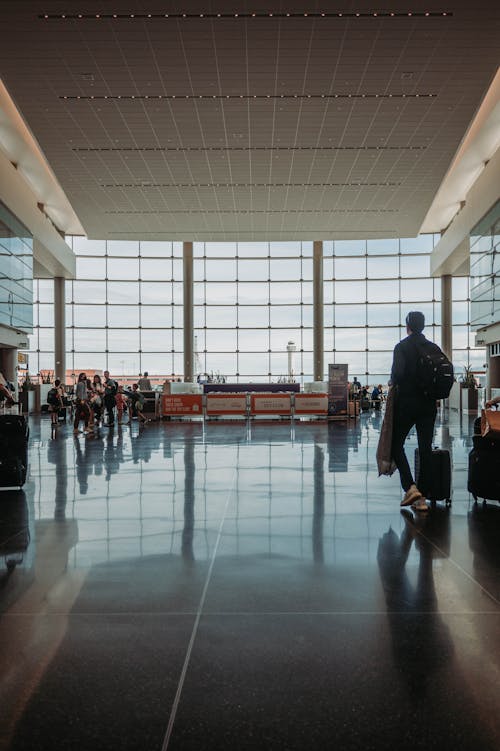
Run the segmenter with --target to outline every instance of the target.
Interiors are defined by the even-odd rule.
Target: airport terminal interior
[[[500,135],[499,8],[488,0],[375,5],[370,2],[206,2],[5,0],[0,8],[0,372],[0,748],[6,751],[165,751],[437,749],[497,751],[500,739],[500,438],[477,435],[484,403],[500,398]],[[420,511],[404,505],[399,472],[380,474],[379,440],[383,433],[394,346],[407,335],[405,320],[411,310],[425,314],[425,333],[453,362],[456,380],[448,398],[439,399],[432,444],[450,456],[450,490]],[[78,377],[107,373],[128,392],[133,383],[145,383],[143,413],[124,409],[75,422]],[[472,481],[471,466],[487,443],[492,471]],[[62,383],[65,408],[55,415],[48,397],[56,378]],[[411,468],[417,465],[415,429],[404,443]],[[16,450],[20,482],[6,481]],[[26,453],[15,436],[20,423],[27,426]]]

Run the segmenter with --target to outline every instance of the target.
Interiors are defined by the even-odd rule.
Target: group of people
[[[355,375],[353,381],[349,385],[349,397],[352,399],[357,399],[362,400],[367,399],[373,402],[381,403],[385,397],[382,383],[371,387],[367,385],[363,387]]]
[[[83,421],[85,433],[91,433],[104,423],[105,417],[108,428],[115,425],[115,411],[118,424],[122,424],[124,415],[128,414],[130,422],[134,416],[142,423],[146,423],[147,419],[142,412],[145,398],[140,388],[145,379],[149,383],[146,372],[138,383],[134,383],[131,390],[124,389],[118,382],[110,377],[109,371],[104,371],[103,376],[95,374],[92,380],[88,378],[85,372],[80,373],[74,390],[74,420],[73,425],[75,434],[80,433],[80,425]],[[66,400],[66,393],[59,379],[55,379],[54,386],[50,391],[47,398],[53,426],[57,426],[60,411],[65,408]]]

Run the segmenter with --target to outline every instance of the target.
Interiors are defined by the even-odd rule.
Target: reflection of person
[[[436,537],[431,528],[435,517],[414,517],[409,510],[403,510],[405,527],[399,539],[392,527],[380,540],[377,555],[378,564],[387,604],[387,613],[393,644],[396,667],[406,679],[411,698],[417,700],[425,700],[428,689],[434,682],[433,675],[447,667],[454,652],[448,629],[439,615],[438,605],[433,578],[433,556],[438,546],[432,544],[431,539]],[[411,581],[406,571],[406,564],[414,540],[420,554],[416,585]],[[441,518],[438,523],[443,527]]]
[[[425,325],[424,315],[418,311],[408,313],[406,320],[407,337],[398,343],[394,349],[391,377],[391,381],[397,388],[394,410],[392,442],[392,456],[399,471],[401,484],[405,494],[401,506],[411,505],[416,511],[427,512],[426,495],[430,489],[432,453],[432,442],[436,412],[436,402],[423,393],[417,377],[417,363],[419,356],[418,345],[427,341],[422,332]],[[421,469],[418,489],[413,478],[404,449],[405,439],[414,425],[417,433]]]

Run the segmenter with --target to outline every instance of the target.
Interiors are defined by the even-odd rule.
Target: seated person
[[[142,408],[145,400],[144,396],[139,389],[137,383],[133,383],[132,390],[127,390],[124,392],[128,398],[129,402],[129,420],[132,420],[133,416],[137,416],[140,422],[145,423],[147,420],[142,412]]]

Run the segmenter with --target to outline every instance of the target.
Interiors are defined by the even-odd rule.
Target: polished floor
[[[453,464],[453,504],[451,510],[440,504],[423,520],[401,510],[398,476],[377,478],[375,458],[381,415],[375,412],[354,422],[153,423],[102,429],[95,437],[73,436],[71,426],[62,425],[52,437],[48,417],[30,418],[30,471],[25,490],[0,492],[0,748],[18,751],[127,751],[284,749],[385,749],[496,750],[500,749],[500,504],[474,505],[466,490],[467,456],[471,446],[472,416],[452,414],[438,417],[435,443],[451,449]],[[412,456],[416,442],[411,435],[406,448]]]

